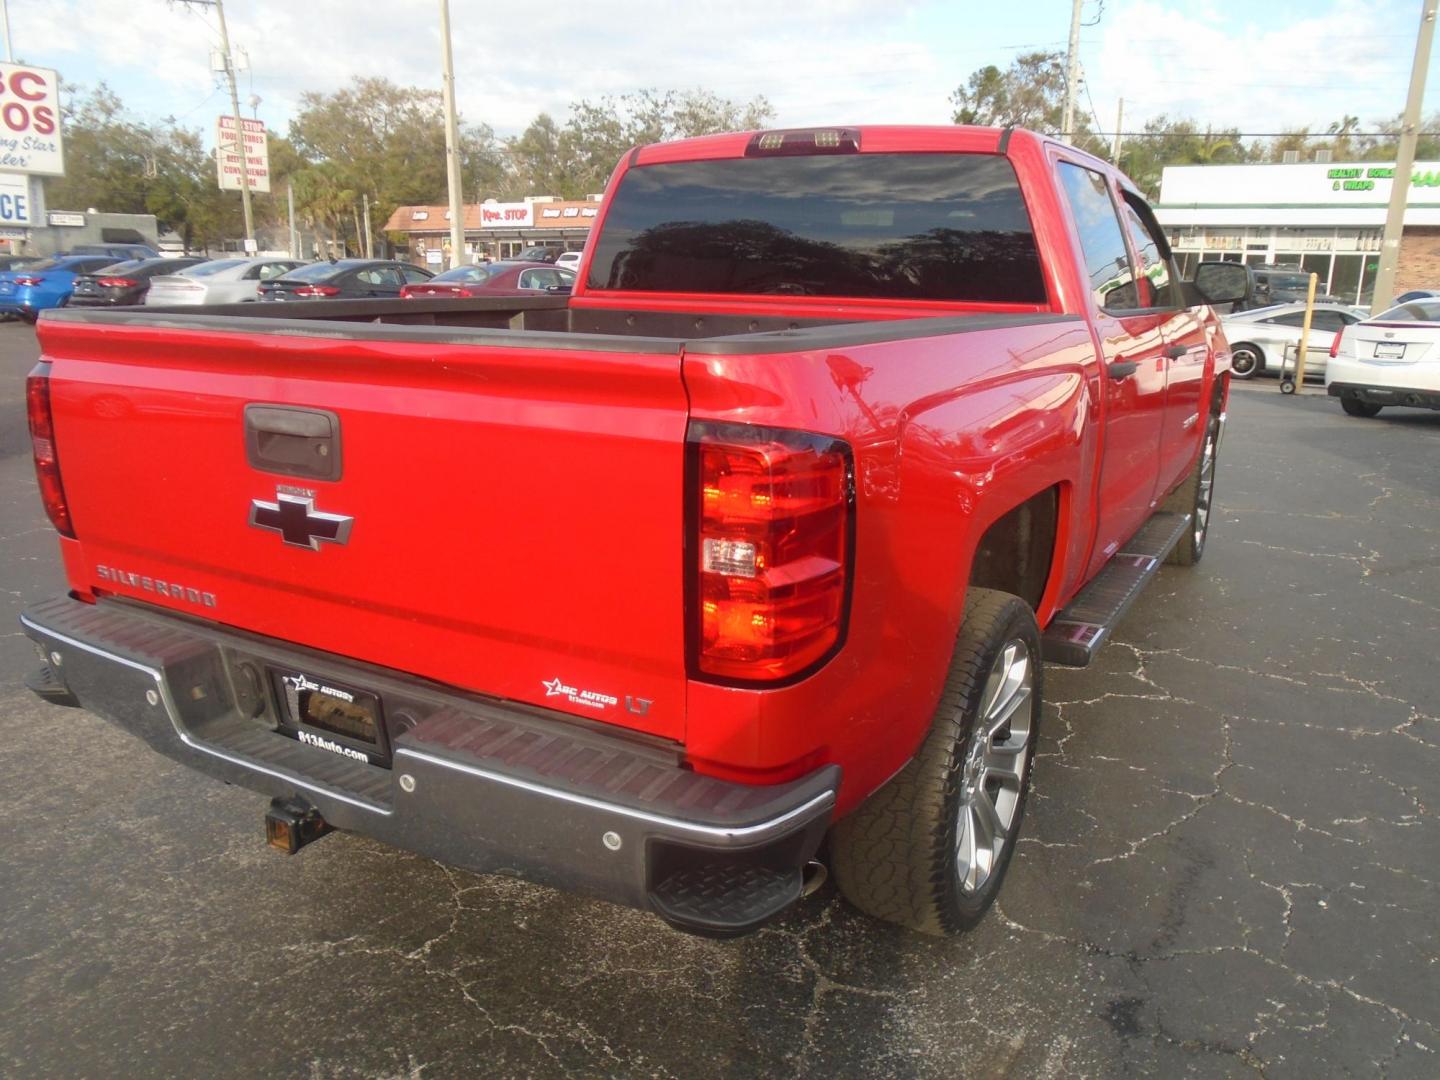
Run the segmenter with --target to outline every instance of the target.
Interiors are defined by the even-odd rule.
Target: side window
[[[1172,285],[1168,259],[1162,254],[1166,249],[1147,224],[1147,215],[1142,215],[1135,207],[1133,197],[1128,192],[1124,194],[1125,203],[1124,211],[1133,244],[1140,263],[1139,289],[1141,306],[1148,308],[1163,308],[1177,306],[1179,302]]]
[[[406,283],[423,283],[430,279],[428,275],[416,268],[412,267],[405,267],[402,272]]]
[[[1133,310],[1139,306],[1134,277],[1120,224],[1104,177],[1094,171],[1066,162],[1060,162],[1059,172],[1079,233],[1086,271],[1098,306],[1107,311]]]
[[[1312,329],[1328,332],[1337,332],[1344,328],[1347,324],[1344,318],[1340,313],[1331,311],[1316,311],[1312,319]]]
[[[1263,320],[1265,323],[1295,328],[1300,328],[1303,326],[1304,312],[1291,312],[1282,315],[1276,316]]]
[[[260,280],[267,281],[282,276],[292,268],[293,264],[283,263],[269,263],[258,266],[258,276]],[[246,275],[248,279],[256,274],[253,270]]]
[[[539,290],[546,288],[546,282],[543,277],[548,271],[534,269],[523,271],[518,280],[517,287],[521,289],[532,290]]]
[[[375,268],[368,268],[360,270],[356,273],[355,278],[359,283],[367,285],[378,285],[383,283],[383,279],[379,270]]]

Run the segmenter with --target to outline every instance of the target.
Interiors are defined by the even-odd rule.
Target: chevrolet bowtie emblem
[[[314,499],[279,491],[274,502],[257,499],[252,500],[249,519],[250,526],[280,533],[285,543],[318,551],[321,541],[339,544],[347,544],[354,517],[315,511]]]

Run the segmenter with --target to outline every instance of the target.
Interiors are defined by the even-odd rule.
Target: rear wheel
[[[1168,511],[1191,514],[1191,526],[1165,559],[1171,565],[1190,566],[1200,561],[1204,551],[1212,509],[1215,472],[1222,427],[1221,415],[1212,412],[1208,420],[1200,455],[1187,479],[1171,495],[1163,508]]]
[[[1039,631],[1032,611],[1018,596],[976,587],[970,591],[944,691],[923,745],[904,769],[832,830],[832,865],[840,891],[854,905],[874,917],[940,936],[975,926],[997,896],[1015,848],[1026,802],[1040,710],[1042,677]]]
[[[1341,397],[1341,405],[1343,410],[1347,415],[1365,418],[1372,418],[1379,414],[1383,406],[1367,402],[1352,394],[1348,394]]]
[[[1248,380],[1253,378],[1264,370],[1263,354],[1257,346],[1249,343],[1244,343],[1231,347],[1231,374],[1237,379]]]

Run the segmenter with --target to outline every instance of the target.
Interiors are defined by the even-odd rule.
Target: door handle
[[[1165,354],[1168,359],[1181,359],[1188,355],[1190,347],[1176,344],[1167,348]]]
[[[1116,359],[1107,366],[1107,374],[1112,380],[1119,381],[1126,378],[1138,370],[1139,365],[1137,361]]]
[[[318,480],[337,480],[342,476],[340,419],[333,411],[281,405],[252,403],[244,408],[244,434],[248,461],[253,468],[262,471]]]

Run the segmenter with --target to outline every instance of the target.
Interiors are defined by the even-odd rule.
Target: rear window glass
[[[1401,322],[1406,321],[1429,322],[1440,322],[1440,300],[1432,301],[1414,301],[1399,305],[1372,317],[1371,321],[1382,322]]]
[[[446,271],[435,276],[432,280],[438,282],[469,282],[474,283],[483,282],[495,272],[488,266],[465,266]]]
[[[195,277],[204,277],[219,273],[245,264],[246,260],[234,259],[230,260],[215,260],[191,266],[182,271],[184,276]]]
[[[612,200],[589,268],[588,287],[595,289],[733,294],[741,293],[924,300],[1044,303],[1047,298],[1032,228],[1012,166],[1001,156],[962,154],[863,154],[739,159],[644,166],[628,172]]]
[[[285,279],[311,281],[322,280],[343,271],[346,267],[343,265],[325,262],[304,265],[283,275]]]

